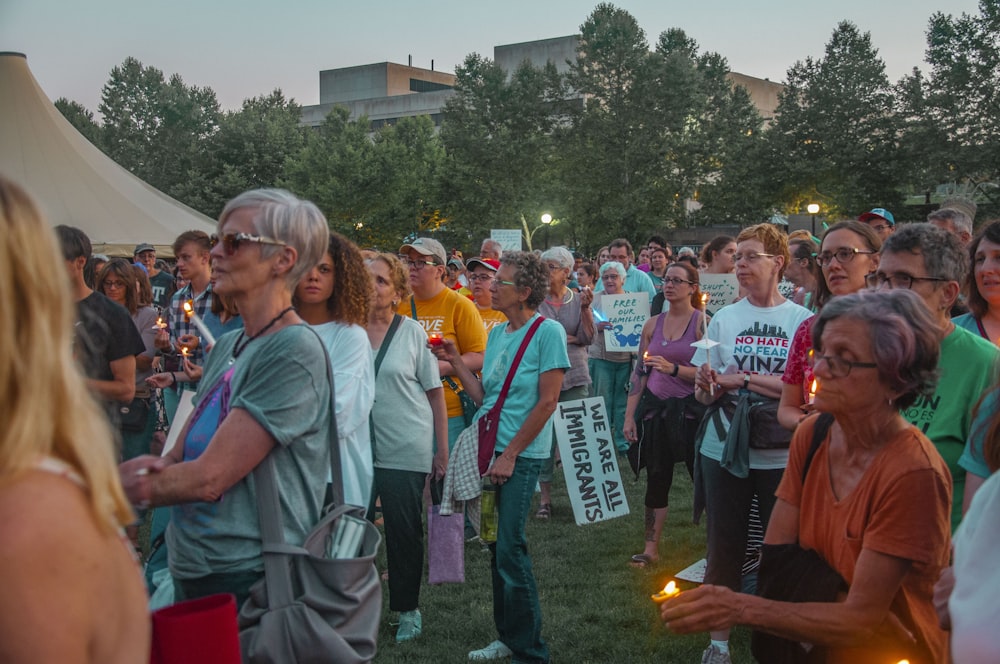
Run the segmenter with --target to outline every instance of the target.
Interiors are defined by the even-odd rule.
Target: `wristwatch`
[[[744,389],[748,389],[750,384],[751,374],[747,373],[744,374],[743,387]]]
[[[677,377],[679,372],[679,364],[675,363],[674,362],[673,369],[670,375],[673,377]]]

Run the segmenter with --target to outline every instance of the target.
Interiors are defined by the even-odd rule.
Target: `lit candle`
[[[181,348],[181,352],[184,359],[189,359],[190,355],[188,348],[182,346]]]
[[[216,341],[211,333],[200,317],[194,312],[193,300],[188,300],[183,303],[183,308],[187,317],[195,326],[202,338],[203,343],[207,347],[214,346]]]
[[[161,315],[160,317],[159,315],[153,329],[157,330],[164,329],[168,326],[163,320]]]
[[[808,395],[808,404],[813,404],[815,400],[816,394],[818,390],[818,384],[816,379],[814,378],[811,384]]]
[[[682,592],[677,587],[675,582],[672,580],[665,585],[663,589],[655,594],[651,595],[651,599],[655,602],[660,603]]]
[[[437,332],[433,332],[429,334],[429,343],[433,346],[439,346],[443,345],[443,337],[441,333]]]

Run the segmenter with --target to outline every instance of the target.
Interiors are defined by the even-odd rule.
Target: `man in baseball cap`
[[[893,214],[884,208],[875,208],[870,211],[862,214],[858,218],[858,220],[869,225],[879,236],[883,243],[895,229],[895,223]]]
[[[134,262],[144,267],[149,277],[153,300],[152,304],[160,309],[166,308],[169,304],[175,288],[175,284],[173,276],[167,272],[160,270],[156,265],[156,248],[150,243],[141,243],[135,246],[133,254]]]
[[[422,256],[433,258],[436,265],[445,266],[447,262],[447,254],[442,244],[438,241],[431,238],[417,238],[410,243],[402,245],[399,251],[400,256],[408,254],[413,250]]]

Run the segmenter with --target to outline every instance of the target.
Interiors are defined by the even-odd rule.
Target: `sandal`
[[[551,514],[551,503],[541,503],[540,506],[535,515],[536,519],[546,520],[550,518]]]
[[[632,555],[630,561],[631,566],[639,568],[645,568],[653,565],[658,560],[644,553]]]

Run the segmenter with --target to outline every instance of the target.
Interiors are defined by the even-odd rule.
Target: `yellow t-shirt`
[[[486,344],[486,334],[483,323],[476,306],[472,301],[445,287],[440,293],[427,300],[418,300],[412,297],[400,303],[396,313],[413,318],[411,304],[415,304],[416,318],[426,333],[437,332],[454,342],[460,354],[472,352],[484,353]],[[463,416],[461,403],[458,397],[450,387],[444,384],[444,390],[449,418]],[[461,386],[461,381],[453,376],[456,383]]]
[[[484,326],[488,338],[488,336],[490,331],[496,326],[507,322],[506,316],[501,312],[491,308],[482,308],[476,305]]]

